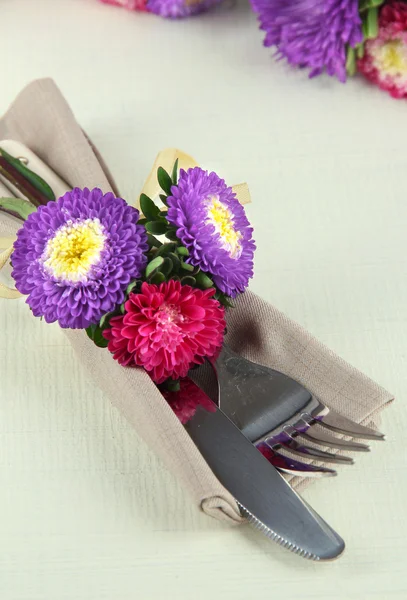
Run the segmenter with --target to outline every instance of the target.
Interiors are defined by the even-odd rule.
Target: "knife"
[[[185,425],[187,431],[215,475],[221,483],[233,496],[247,520],[270,538],[289,550],[303,557],[317,561],[331,560],[337,557],[344,551],[345,545],[343,540],[293,489],[283,477],[253,445],[221,410],[211,401],[211,406],[207,404],[197,406],[195,413]]]

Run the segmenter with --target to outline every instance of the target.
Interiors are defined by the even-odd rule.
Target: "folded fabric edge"
[[[202,500],[201,505],[202,511],[207,515],[218,520],[230,523],[237,525],[241,524],[246,521],[241,515],[237,506],[227,502],[224,498],[217,496],[212,496]]]

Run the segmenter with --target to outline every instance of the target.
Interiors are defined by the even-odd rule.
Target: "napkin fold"
[[[336,355],[303,328],[274,307],[249,291],[236,300],[234,309],[228,312],[228,328],[227,341],[231,347],[247,358],[281,371],[303,384],[325,404],[357,422],[378,428],[378,414],[393,398],[391,394]],[[242,521],[236,501],[217,479],[169,406],[143,369],[122,368],[106,350],[97,348],[82,331],[64,330],[80,361],[114,406],[119,409],[139,434],[152,448],[189,491],[197,505],[207,514],[220,520],[238,523]],[[4,117],[0,121],[0,139],[13,139],[26,145],[72,187],[100,187],[104,192],[117,190],[113,179],[100,155],[80,127],[63,96],[51,79],[34,81],[20,94]],[[21,222],[0,212],[0,241],[15,234]],[[312,481],[294,477],[290,483],[297,489]]]

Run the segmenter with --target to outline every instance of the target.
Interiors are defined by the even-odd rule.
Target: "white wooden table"
[[[233,182],[248,180],[254,200],[248,211],[258,240],[256,277],[251,287],[301,323],[341,355],[394,392],[399,401],[384,413],[382,427],[389,439],[367,455],[359,456],[355,467],[341,468],[338,478],[309,487],[304,497],[346,538],[347,551],[339,561],[323,565],[306,562],[276,546],[247,527],[231,529],[200,514],[180,486],[86,377],[60,330],[32,318],[22,301],[0,303],[0,600],[157,600],[291,598],[331,600],[403,599],[407,597],[405,496],[407,491],[406,449],[402,444],[406,425],[407,283],[406,238],[407,214],[407,105],[355,80],[344,86],[324,78],[312,81],[271,61],[247,4],[189,21],[167,22],[153,16],[132,14],[88,0],[3,0],[0,5],[1,112],[31,78],[53,76],[70,102],[80,122],[102,151],[127,199],[135,198],[159,148],[177,145]]]

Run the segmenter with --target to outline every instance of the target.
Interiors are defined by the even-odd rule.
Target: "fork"
[[[310,459],[327,463],[353,464],[352,458],[323,450],[320,447],[340,450],[365,452],[370,450],[369,446],[363,443],[341,439],[329,433],[334,432],[350,438],[377,440],[384,440],[384,434],[356,423],[324,405],[310,392],[303,386],[291,378],[279,372],[246,359],[234,352],[225,344],[219,356],[212,364],[217,377],[219,390],[219,405],[222,410],[275,467],[284,472],[294,475],[317,477],[336,475],[336,471],[331,468],[304,463],[301,459]]]

